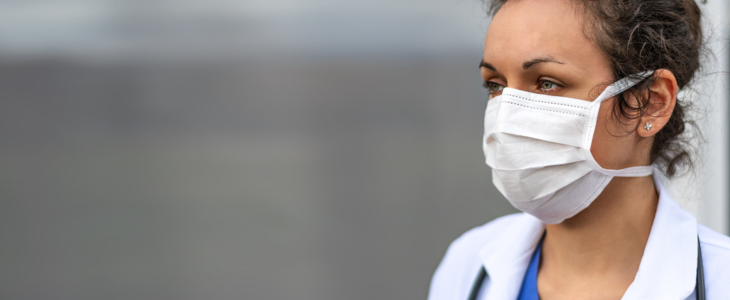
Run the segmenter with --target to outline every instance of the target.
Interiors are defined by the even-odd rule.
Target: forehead
[[[584,24],[583,9],[570,0],[513,0],[506,3],[497,13],[490,24],[485,41],[484,59],[496,65],[512,62],[522,62],[538,56],[551,56],[561,61],[578,63],[584,60],[594,60],[603,54],[584,33]]]

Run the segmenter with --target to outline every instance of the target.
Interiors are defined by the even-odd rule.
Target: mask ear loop
[[[600,107],[602,102],[623,92],[634,86],[654,73],[652,70],[640,73],[634,75],[640,78],[625,77],[608,86],[592,103],[583,136],[582,149],[588,163],[592,166],[594,170],[609,176],[634,177],[648,176],[653,173],[653,166],[640,166],[617,170],[605,169],[598,164],[593,157],[590,151],[595,130]]]

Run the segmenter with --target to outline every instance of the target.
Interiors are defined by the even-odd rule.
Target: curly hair
[[[586,34],[607,56],[610,61],[615,79],[633,76],[641,72],[662,69],[666,69],[672,72],[676,78],[679,89],[683,89],[690,84],[701,65],[700,58],[706,49],[701,26],[701,12],[694,0],[570,0],[582,8],[586,18]],[[667,124],[655,135],[650,153],[651,163],[660,168],[667,177],[673,177],[680,169],[692,167],[692,158],[688,149],[690,145],[688,140],[682,135],[693,121],[687,119],[686,111],[689,104],[677,98],[677,103]],[[639,103],[631,104],[623,94],[618,96],[614,105],[614,117],[621,116],[629,120],[636,120],[642,116],[651,96],[650,88],[657,77],[649,76],[627,92],[632,93]],[[489,13],[493,16],[506,2],[519,0],[485,0]]]

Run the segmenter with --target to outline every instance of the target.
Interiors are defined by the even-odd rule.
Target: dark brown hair
[[[700,67],[700,56],[705,50],[701,26],[701,12],[694,0],[571,0],[584,10],[586,18],[586,33],[607,56],[611,63],[615,80],[646,71],[666,69],[673,73],[681,90],[687,87]],[[692,122],[686,119],[687,103],[677,98],[677,103],[667,124],[655,135],[650,154],[651,163],[659,167],[669,177],[674,176],[678,170],[692,165],[688,141],[682,135]],[[656,77],[650,76],[628,91],[641,100],[639,105],[631,105],[623,95],[617,97],[614,108],[614,116],[634,120],[641,117],[651,94],[650,88]],[[519,0],[485,0],[488,5],[489,13],[493,16],[506,2]]]

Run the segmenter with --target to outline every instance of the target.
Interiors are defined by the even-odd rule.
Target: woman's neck
[[[554,299],[552,291],[560,291],[563,299],[586,299],[584,295],[591,294],[587,297],[594,300],[596,295],[601,295],[600,291],[606,291],[606,299],[620,299],[635,277],[650,233],[658,202],[658,196],[651,176],[645,177],[615,177],[589,207],[573,217],[559,224],[546,226],[546,235],[544,240],[538,282],[541,299]]]

